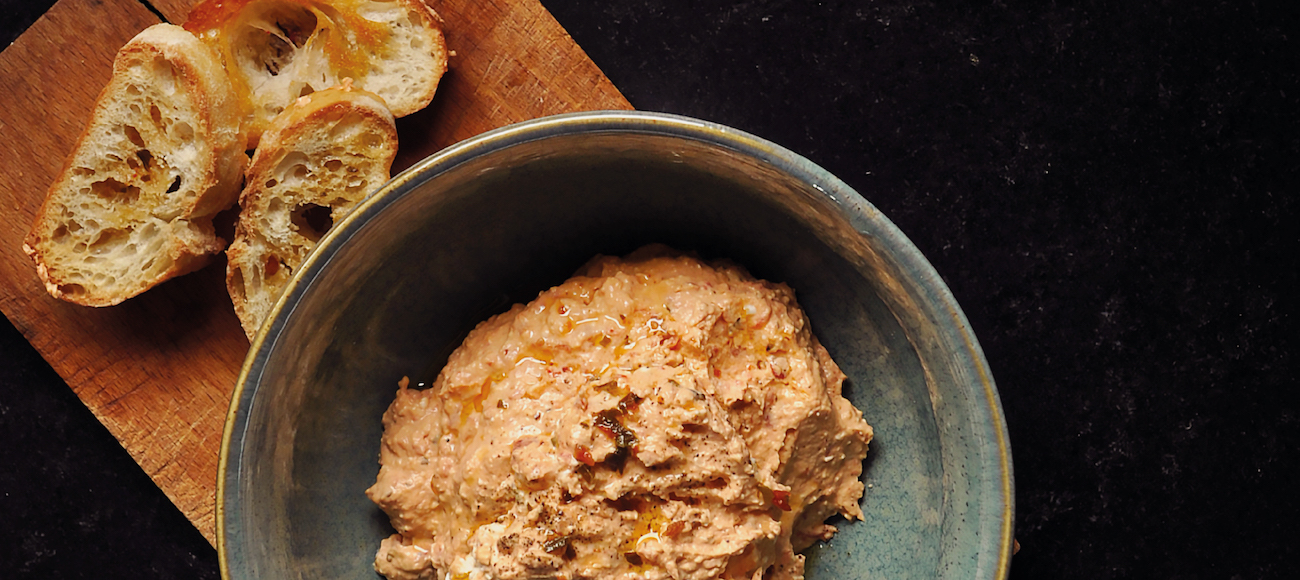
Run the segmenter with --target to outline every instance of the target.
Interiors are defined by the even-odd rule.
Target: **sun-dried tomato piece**
[[[616,447],[620,449],[628,449],[634,446],[637,440],[635,433],[623,425],[620,420],[618,411],[610,409],[596,414],[594,424],[601,432],[613,439]]]
[[[574,457],[582,463],[588,466],[594,466],[596,462],[593,457],[589,448],[584,445],[579,444],[575,446],[574,453]]]
[[[789,501],[790,492],[785,490],[773,490],[773,494],[772,503],[782,511],[791,511],[791,507]]]

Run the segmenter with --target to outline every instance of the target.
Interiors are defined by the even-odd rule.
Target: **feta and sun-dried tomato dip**
[[[622,259],[598,257],[567,282],[480,324],[452,355],[430,389],[416,390],[403,383],[384,418],[380,474],[367,493],[389,516],[397,533],[382,542],[374,567],[391,580],[618,579],[795,579],[803,577],[803,557],[796,552],[837,531],[825,522],[832,514],[861,519],[859,475],[873,430],[840,392],[845,377],[810,331],[809,322],[786,285],[755,280],[737,266],[707,263],[651,246]]]

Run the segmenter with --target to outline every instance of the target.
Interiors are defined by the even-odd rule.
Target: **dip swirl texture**
[[[797,552],[837,531],[824,521],[834,514],[860,519],[861,469],[873,429],[840,393],[845,376],[810,331],[809,323],[788,286],[757,280],[735,265],[705,262],[652,245],[623,258],[597,257],[567,282],[480,324],[451,356],[431,388],[417,391],[403,383],[385,416],[379,477],[366,494],[388,514],[397,533],[382,542],[374,567],[390,579],[495,580],[534,578],[585,579],[802,579],[804,560]]]

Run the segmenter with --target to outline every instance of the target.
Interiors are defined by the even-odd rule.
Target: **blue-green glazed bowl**
[[[1006,577],[1012,550],[1013,498],[1011,455],[1000,403],[987,363],[963,313],[931,265],[891,222],[848,185],[802,157],[760,138],[729,128],[683,117],[635,112],[593,112],[550,117],[507,127],[450,147],[397,176],[331,230],[296,276],[254,341],[237,386],[224,435],[217,502],[218,549],[224,579],[375,579],[372,560],[381,539],[391,533],[386,517],[363,493],[377,475],[382,415],[403,376],[430,382],[449,353],[477,322],[564,280],[595,254],[623,254],[652,241],[741,264],[757,276],[790,284],[811,320],[813,329],[849,378],[845,391],[876,430],[864,471],[863,521],[840,523],[840,532],[828,543],[808,550],[810,580],[853,578],[989,579]]]

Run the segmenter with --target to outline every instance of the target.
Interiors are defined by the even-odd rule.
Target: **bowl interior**
[[[651,241],[739,263],[761,278],[785,282],[794,288],[822,342],[849,377],[845,392],[876,430],[865,470],[864,522],[841,522],[836,538],[809,551],[809,579],[864,577],[1003,577],[1010,543],[1010,459],[994,386],[964,318],[929,265],[891,224],[848,187],[796,156],[750,136],[671,116],[623,114],[569,116],[508,128],[443,152],[400,176],[335,229],[301,272],[255,345],[236,393],[224,450],[219,512],[222,571],[230,578],[375,578],[371,562],[380,540],[392,532],[386,517],[363,493],[377,475],[381,419],[403,376],[430,383],[447,356],[476,323],[561,282],[595,254],[623,254]]]

